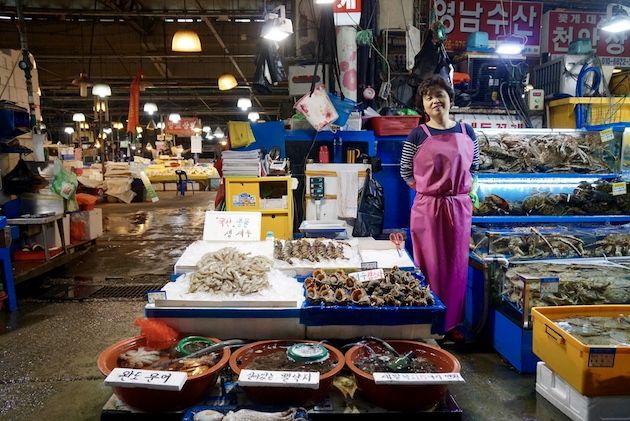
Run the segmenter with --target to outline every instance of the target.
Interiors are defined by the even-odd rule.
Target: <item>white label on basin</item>
[[[411,385],[434,384],[448,384],[466,382],[459,373],[399,373],[375,372],[373,374],[374,380],[376,384],[390,384]]]
[[[112,386],[134,388],[139,387],[151,389],[155,389],[173,391],[181,391],[188,377],[186,372],[169,371],[147,370],[127,368],[114,368],[104,381],[105,385]]]
[[[358,272],[353,272],[348,274],[348,276],[353,278],[360,282],[366,282],[380,279],[384,279],[385,277],[383,269],[372,269],[374,270],[369,270]]]
[[[317,389],[319,385],[320,372],[275,371],[265,370],[251,370],[245,369],[240,372],[238,382],[240,386],[275,387],[287,387],[287,386],[304,388]]]

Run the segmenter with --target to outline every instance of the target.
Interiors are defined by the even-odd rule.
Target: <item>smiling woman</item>
[[[457,124],[448,117],[454,94],[450,85],[438,75],[422,82],[417,91],[419,105],[429,118],[428,122],[412,130],[404,144],[401,161],[401,175],[410,187],[417,192],[411,212],[410,228],[415,262],[426,276],[432,288],[447,306],[445,330],[452,332],[462,320],[468,261],[468,244],[471,226],[472,204],[469,194],[472,186],[472,175],[477,170],[479,159],[479,149],[473,129],[464,123]]]

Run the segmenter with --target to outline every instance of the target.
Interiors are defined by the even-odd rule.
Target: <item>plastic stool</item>
[[[0,258],[2,261],[2,267],[4,274],[4,288],[6,293],[8,297],[8,308],[10,312],[17,310],[17,299],[15,289],[12,266],[10,257],[10,253],[8,248],[0,248]]]
[[[189,183],[191,185],[191,189],[194,196],[194,188],[193,181],[189,180],[185,171],[181,170],[176,170],[175,172],[178,177],[177,188],[177,193],[182,195],[183,196],[185,195],[186,187]]]

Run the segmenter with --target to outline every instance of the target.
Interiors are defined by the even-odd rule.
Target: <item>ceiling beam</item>
[[[103,60],[126,59],[140,60],[154,58],[164,59],[165,58],[170,60],[175,59],[183,59],[187,60],[196,59],[221,59],[226,58],[225,54],[158,54],[152,53],[139,55],[137,54],[122,54],[118,55],[110,54],[75,55],[55,54],[37,54],[35,58],[37,62],[43,61],[50,62],[58,61],[77,60],[90,58]],[[236,59],[252,59],[257,56],[253,54],[236,54],[231,56]]]
[[[261,19],[264,17],[264,10],[202,10],[180,9],[158,10],[139,10],[135,11],[123,10],[116,12],[109,10],[100,10],[53,8],[25,8],[24,15],[30,17],[89,17],[116,18],[138,18],[142,17],[153,18],[171,18],[176,19],[184,16],[188,18],[218,18],[223,19],[238,18]],[[0,5],[0,14],[13,17],[17,16],[16,8]]]

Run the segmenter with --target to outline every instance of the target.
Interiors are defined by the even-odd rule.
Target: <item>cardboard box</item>
[[[103,227],[102,208],[96,208],[87,212],[88,214],[88,239],[93,240],[103,235]]]

